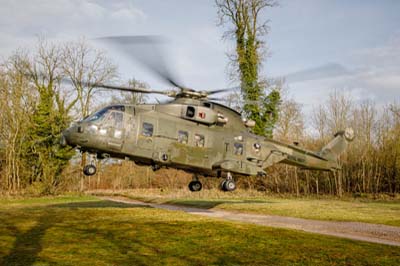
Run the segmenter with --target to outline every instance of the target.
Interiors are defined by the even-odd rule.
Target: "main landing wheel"
[[[195,181],[191,181],[188,186],[190,191],[195,192],[200,191],[202,188],[202,183],[200,181],[194,180]]]
[[[236,185],[235,181],[231,179],[226,179],[228,180],[224,180],[221,184],[221,189],[224,191],[232,191],[236,189]]]
[[[97,170],[95,165],[89,164],[90,165],[86,165],[83,169],[83,173],[87,176],[91,176],[95,174]]]

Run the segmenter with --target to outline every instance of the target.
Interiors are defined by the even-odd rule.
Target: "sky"
[[[381,105],[396,101],[400,102],[400,1],[394,0],[280,0],[279,6],[264,11],[260,19],[269,20],[270,33],[263,39],[268,44],[269,56],[263,60],[262,77],[286,77],[287,95],[302,104],[306,113],[325,101],[333,90],[343,90],[355,101],[371,100]],[[221,39],[225,28],[217,26],[218,19],[214,0],[77,0],[0,0],[0,57],[5,58],[18,47],[33,49],[38,35],[42,35],[51,40],[58,41],[73,41],[83,37],[89,40],[105,36],[130,35],[163,35],[169,40],[164,50],[168,51],[167,62],[173,71],[186,86],[201,90],[229,87],[238,84],[229,80],[226,54],[233,49],[233,41]],[[146,82],[156,89],[170,89],[170,87],[144,68],[117,51],[109,48],[108,55],[118,65],[122,78],[135,78]]]

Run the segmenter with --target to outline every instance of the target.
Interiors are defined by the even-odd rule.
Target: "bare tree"
[[[327,107],[328,119],[328,124],[330,132],[334,133],[340,130],[342,130],[349,126],[350,117],[353,103],[352,102],[350,95],[344,92],[345,91],[336,90],[330,94],[328,103]]]
[[[96,89],[94,84],[108,82],[117,76],[116,66],[112,64],[110,60],[105,56],[104,52],[95,49],[89,46],[84,40],[81,40],[76,42],[70,42],[65,44],[62,49],[62,62],[61,66],[63,71],[67,78],[71,80],[74,90],[75,97],[71,104],[73,105],[77,102],[78,113],[80,117],[86,117],[90,111],[92,97]]]
[[[400,107],[396,104],[395,103],[390,105],[390,109],[397,118],[400,119]]]
[[[121,95],[120,100],[122,103],[129,104],[143,104],[145,103],[147,99],[147,95],[143,94],[144,93],[124,92],[120,92]],[[136,89],[145,89],[149,88],[148,84],[139,80],[133,78],[128,81],[129,88],[130,87]]]
[[[293,140],[298,141],[302,139],[304,135],[304,124],[303,115],[301,109],[301,105],[293,100],[285,100],[281,105],[279,116],[279,119],[276,126],[274,134],[277,138],[286,141]]]
[[[243,102],[242,97],[240,91],[234,91],[225,96],[224,99],[224,104],[237,111],[241,112],[243,108]]]
[[[311,118],[312,124],[314,128],[317,132],[318,133],[318,137],[322,140],[326,140],[325,139],[327,135],[327,130],[328,126],[327,119],[327,112],[323,105],[319,105],[315,110],[314,108]]]
[[[20,189],[23,182],[23,173],[30,170],[24,167],[23,157],[24,155],[24,147],[27,136],[34,104],[36,98],[25,72],[19,71],[27,65],[28,59],[27,54],[21,51],[17,51],[1,66],[0,75],[0,104],[2,107],[0,114],[0,144],[0,148],[3,152],[2,165],[3,163],[3,176],[2,183],[3,187],[9,191],[15,191]]]

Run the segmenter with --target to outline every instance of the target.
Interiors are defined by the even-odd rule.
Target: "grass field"
[[[400,265],[400,248],[390,246],[360,242],[288,230],[278,229],[238,223],[225,222],[194,216],[181,212],[175,212],[100,200],[89,196],[65,196],[64,197],[15,200],[0,200],[0,265],[92,265],[267,265]]]
[[[199,193],[194,193],[183,191],[167,191],[161,192],[158,190],[133,190],[121,194],[135,199],[139,199],[147,202],[176,204],[209,209],[219,209],[264,214],[288,216],[309,219],[340,221],[349,221],[373,223],[400,226],[400,200],[396,199],[392,200],[378,200],[346,198],[342,199],[332,198],[309,198],[281,197],[254,192],[249,193],[241,191],[236,191],[232,193],[228,193],[216,191],[202,191]]]

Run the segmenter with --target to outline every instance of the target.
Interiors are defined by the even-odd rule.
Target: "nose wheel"
[[[84,166],[83,171],[84,175],[88,176],[92,176],[93,175],[97,172],[97,169],[95,165],[95,155],[91,154],[89,154],[89,157],[90,163]]]
[[[230,172],[227,173],[227,178],[223,181],[222,181],[220,186],[222,191],[232,191],[236,189],[236,184]]]
[[[83,172],[86,176],[90,176],[94,175],[97,171],[97,169],[95,165],[91,164],[88,164],[90,165],[86,165],[83,169]]]

